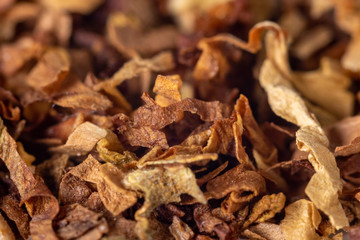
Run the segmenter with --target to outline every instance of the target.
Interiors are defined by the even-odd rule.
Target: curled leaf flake
[[[109,179],[114,179],[110,176],[116,175],[120,178],[124,175],[119,168],[118,170],[115,166],[109,169],[110,165],[106,165],[102,166],[92,155],[89,155],[85,161],[74,168],[67,173],[89,182],[97,184],[97,189],[100,195],[101,200],[105,206],[113,215],[117,215],[133,205],[134,205],[137,199],[134,193],[125,189],[119,184],[115,184]]]
[[[286,196],[282,193],[277,193],[279,194],[266,195],[259,200],[254,206],[246,222],[244,223],[243,228],[245,228],[254,222],[264,222],[273,217],[284,208],[285,204]]]
[[[206,186],[207,192],[206,194],[208,198],[214,198],[219,199],[225,196],[230,193],[234,194],[230,196],[234,202],[241,203],[249,201],[253,198],[265,192],[265,180],[257,173],[253,171],[246,171],[240,165],[223,174],[208,182]]]
[[[142,239],[149,239],[152,230],[149,227],[148,219],[155,208],[160,205],[172,202],[180,202],[181,200],[180,195],[185,193],[191,195],[199,202],[206,203],[206,199],[196,183],[196,180],[194,175],[189,168],[179,165],[179,166],[159,168],[161,167],[149,168],[143,168],[129,173],[125,178],[125,185],[134,190],[142,191],[145,196],[145,200],[144,204],[135,214],[135,219],[137,220],[136,231],[137,235]]]
[[[10,176],[17,188],[21,197],[21,204],[25,203],[27,210],[32,218],[30,222],[30,230],[31,234],[34,239],[43,239],[44,235],[48,239],[56,239],[56,236],[52,227],[52,219],[55,217],[59,210],[58,201],[51,193],[42,181],[34,176],[29,167],[25,164],[17,150],[17,146],[15,140],[11,137],[3,123],[3,122],[0,118],[0,147],[1,145],[0,157],[4,162],[10,172]]]
[[[320,236],[316,232],[321,221],[321,217],[314,204],[308,200],[302,199],[291,204],[285,208],[285,219],[281,222],[280,226],[285,238],[290,240],[294,239],[299,239],[299,238],[307,240],[311,240],[320,239]]]

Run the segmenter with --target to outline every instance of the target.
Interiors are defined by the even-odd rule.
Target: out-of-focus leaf
[[[98,7],[105,1],[103,0],[91,0],[87,1],[83,0],[76,1],[68,0],[49,0],[51,1],[45,0],[38,0],[40,3],[49,8],[54,10],[63,11],[67,11],[75,13],[86,14],[88,14],[95,10]]]

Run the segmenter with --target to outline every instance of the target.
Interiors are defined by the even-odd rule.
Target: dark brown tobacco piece
[[[46,186],[39,177],[34,176],[30,169],[22,159],[17,151],[17,146],[15,140],[11,137],[3,123],[3,122],[0,118],[0,144],[1,148],[0,157],[6,165],[10,173],[11,178],[18,190],[21,197],[21,204],[25,204],[31,218],[30,225],[30,233],[34,239],[43,239],[42,235],[49,239],[57,239],[54,231],[52,227],[52,221],[59,211],[59,207],[57,199],[53,196]]]

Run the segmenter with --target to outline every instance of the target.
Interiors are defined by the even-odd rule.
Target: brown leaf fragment
[[[15,237],[10,227],[0,212],[0,239],[9,240],[15,240]]]
[[[25,239],[27,239],[30,233],[29,226],[30,219],[27,213],[20,207],[19,206],[19,202],[13,197],[9,195],[7,195],[2,198],[0,206],[1,209],[6,215],[10,220],[14,221],[19,232],[21,236]],[[3,238],[6,239],[8,238]]]
[[[136,221],[126,219],[122,217],[119,217],[112,222],[111,220],[109,223],[109,231],[107,235],[110,236],[114,236],[114,239],[117,239],[122,237],[125,239],[133,240],[137,239],[137,237],[134,230],[135,230]],[[108,239],[110,240],[112,238]]]
[[[14,4],[14,0],[5,0],[1,2],[0,5],[0,13],[1,13],[5,11]]]
[[[164,149],[166,149],[169,147],[167,142],[166,135],[162,131],[154,130],[152,128],[144,126],[136,127],[132,121],[124,114],[116,115],[114,120],[117,127],[117,131],[126,142],[132,146],[141,146],[151,148],[159,146]]]
[[[92,123],[88,122],[84,122],[77,127],[75,129],[69,136],[65,145],[60,146],[51,148],[52,151],[56,152],[65,153],[71,155],[84,155],[89,152],[94,148],[98,141],[104,138],[109,134],[109,130],[103,129]]]
[[[103,217],[100,221],[100,224],[93,229],[88,232],[84,235],[78,238],[78,240],[97,240],[102,238],[102,236],[108,232],[108,225],[105,219]]]
[[[10,173],[10,177],[16,186],[21,197],[21,204],[25,203],[27,210],[32,218],[30,225],[30,231],[33,239],[57,239],[52,228],[52,219],[55,217],[59,210],[58,201],[50,192],[41,179],[35,178],[31,171],[22,159],[16,149],[17,147],[16,143],[7,131],[6,127],[3,124],[2,120],[0,118],[0,157],[4,162]]]
[[[85,208],[78,204],[74,204],[68,205],[62,207],[57,218],[57,221],[55,226],[57,235],[62,239],[71,239],[76,238],[81,236],[91,229],[98,225],[101,215]]]
[[[68,45],[69,40],[72,33],[72,20],[71,15],[63,11],[60,11],[49,9],[44,10],[46,11],[42,11],[38,18],[34,31],[34,35],[36,39],[40,39],[44,41],[53,42],[57,43],[62,46]]]
[[[356,137],[350,144],[336,147],[335,150],[334,154],[336,157],[340,156],[344,157],[359,153],[360,151],[360,136],[358,137]]]
[[[207,102],[195,99],[186,99],[176,102],[165,107],[161,107],[155,103],[155,101],[146,93],[142,94],[142,98],[145,103],[145,105],[139,108],[134,112],[133,117],[135,126],[146,126],[150,127],[155,130],[159,130],[172,123],[178,120],[177,117],[179,112],[184,112],[184,111],[199,115],[202,121],[213,121],[222,117],[224,113],[221,103],[217,101],[211,102]]]
[[[145,196],[145,200],[144,204],[135,214],[135,219],[137,223],[135,231],[140,239],[149,239],[153,234],[154,230],[150,228],[150,224],[148,220],[153,210],[159,205],[174,202],[181,202],[180,195],[185,193],[190,195],[196,199],[199,202],[205,203],[206,199],[196,183],[195,176],[189,168],[180,165],[178,166],[168,166],[163,168],[159,167],[151,168],[144,168],[136,170],[127,174],[124,181],[126,187],[143,192]]]
[[[359,41],[360,34],[358,32],[354,34],[353,35],[349,44],[347,47],[346,51],[342,57],[341,59],[341,63],[344,68],[345,69],[355,73],[359,73],[360,71],[360,67],[358,62],[359,60],[359,56],[355,53],[358,52],[360,50],[360,46]]]
[[[34,88],[49,94],[53,92],[58,88],[69,72],[70,68],[70,57],[66,50],[61,48],[54,48],[46,51],[36,66],[32,69],[27,78],[27,83]]]
[[[188,225],[182,221],[179,217],[175,216],[174,215],[172,223],[169,228],[170,231],[173,236],[176,240],[191,240],[194,236],[195,235],[194,233]]]
[[[40,175],[44,180],[47,186],[48,186],[50,190],[51,188],[54,195],[58,195],[59,186],[66,166],[67,165],[69,156],[65,154],[56,154],[50,159],[45,161],[37,166],[36,167],[36,174]]]
[[[219,199],[225,196],[230,193],[233,193],[231,197],[233,201],[239,203],[243,203],[249,201],[256,196],[265,192],[266,187],[265,185],[265,181],[262,176],[257,173],[253,171],[247,171],[243,169],[239,164],[238,166],[211,180],[207,183],[206,187],[207,191],[206,195],[208,199],[211,198]]]
[[[118,183],[123,179],[123,174],[120,169],[118,169],[114,166],[109,163],[103,166],[91,155],[89,155],[86,160],[68,172],[69,173],[85,181],[90,182],[96,184],[101,200],[107,209],[115,216],[119,214],[136,203],[137,199],[134,192],[129,191],[123,188],[121,184]]]
[[[13,38],[16,32],[16,28],[17,24],[24,22],[29,21],[36,19],[39,15],[41,10],[41,6],[38,5],[38,4],[26,2],[19,2],[12,7],[5,13],[3,18],[0,21],[0,23],[2,27],[0,31],[0,39],[5,40],[9,40]]]
[[[334,35],[330,28],[325,25],[319,25],[305,31],[301,34],[299,39],[297,40],[295,44],[291,49],[293,54],[297,57],[303,60],[307,59],[315,53],[315,52],[324,47],[330,43],[334,36]]]
[[[284,194],[280,192],[279,194],[266,195],[259,200],[254,206],[251,211],[251,212],[243,226],[243,228],[247,228],[250,225],[255,222],[264,222],[273,217],[284,208],[285,204],[286,198]]]
[[[230,69],[229,64],[219,47],[212,43],[206,39],[201,39],[197,46],[202,52],[200,57],[196,64],[193,74],[194,79],[201,81],[207,81],[212,80],[216,82],[223,82],[226,76]]]
[[[91,196],[92,192],[91,188],[87,185],[86,181],[84,181],[79,178],[72,175],[68,173],[66,173],[62,178],[59,188],[59,201],[63,204],[69,204],[78,203],[82,204],[86,202],[89,197]]]
[[[231,230],[227,224],[222,220],[212,215],[209,206],[205,205],[198,205],[194,210],[194,219],[199,229],[200,233],[211,233],[216,232],[216,233],[220,239],[224,240],[231,236]]]
[[[43,48],[41,44],[37,43],[31,38],[27,37],[23,37],[14,43],[10,44],[3,44],[0,48],[0,70],[3,75],[8,76],[12,75],[23,67],[25,63],[34,58],[37,58],[42,52]]]
[[[339,163],[339,167],[341,172],[342,177],[346,180],[356,185],[359,185],[360,183],[360,176],[358,176],[358,174],[360,171],[360,158],[359,154],[349,157],[345,162],[343,162]]]
[[[223,119],[215,120],[213,125],[210,127],[211,133],[211,134],[208,141],[206,146],[205,146],[203,151],[205,152],[209,152],[226,154],[230,151],[231,143],[234,139],[234,135],[232,127],[235,121],[234,119],[229,118],[225,118]]]
[[[200,186],[206,183],[217,176],[227,167],[229,162],[227,161],[214,170],[210,172],[198,179],[197,180],[197,184]]]
[[[73,13],[88,14],[95,10],[98,7],[105,1],[103,0],[92,0],[88,1],[82,0],[74,2],[75,1],[67,0],[49,0],[51,1],[45,0],[40,0],[41,4],[47,7],[47,8],[59,11],[68,11]]]
[[[93,90],[82,82],[80,80],[75,74],[70,73],[63,81],[60,87],[51,97],[51,101],[56,104],[62,107],[67,108],[80,109],[84,109],[94,111],[104,111],[109,108],[114,104],[110,101],[107,97],[100,93]]]
[[[252,226],[248,229],[252,232],[255,233],[260,236],[267,240],[285,240],[284,236],[280,227],[281,226],[276,224],[264,222]]]
[[[282,221],[280,225],[281,230],[285,238],[290,240],[295,239],[313,240],[320,239],[320,236],[316,233],[316,229],[317,229],[321,221],[321,217],[314,204],[308,200],[302,199],[288,205],[285,209],[285,217]]]

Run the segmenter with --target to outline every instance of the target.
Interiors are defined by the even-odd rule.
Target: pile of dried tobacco
[[[75,0],[0,0],[0,239],[46,239],[117,240],[174,239],[178,240],[241,239],[274,240],[360,239],[360,53],[360,0]]]

